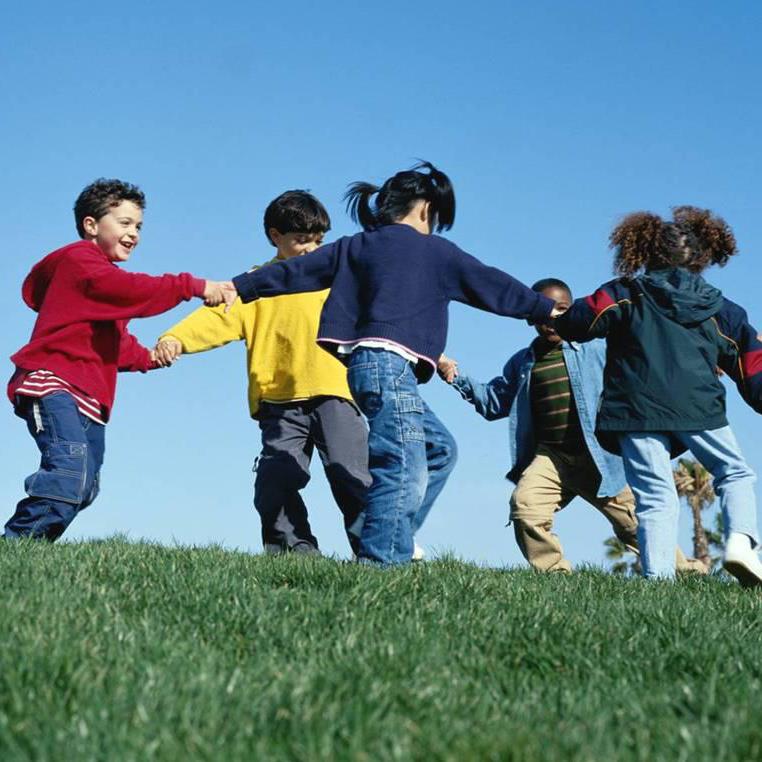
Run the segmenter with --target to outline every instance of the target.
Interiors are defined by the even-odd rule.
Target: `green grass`
[[[390,572],[322,559],[261,557],[210,548],[166,548],[117,540],[57,545],[6,543],[0,546],[0,572],[4,588],[0,609],[0,759],[217,760],[473,760],[752,760],[762,758],[762,652],[759,635],[762,595],[716,578],[650,584],[587,570],[568,577],[483,569],[448,559]]]

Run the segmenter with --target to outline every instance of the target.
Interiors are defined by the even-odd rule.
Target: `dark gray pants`
[[[351,401],[333,397],[319,397],[305,401],[280,404],[262,403],[257,416],[262,434],[262,452],[255,466],[256,471],[254,505],[262,520],[262,538],[266,548],[287,550],[308,543],[317,548],[317,541],[310,529],[306,508],[299,492],[310,480],[309,466],[313,452],[316,447],[334,498],[343,515],[345,529],[353,552],[358,550],[366,492],[371,482],[368,467],[367,426],[357,407]]]

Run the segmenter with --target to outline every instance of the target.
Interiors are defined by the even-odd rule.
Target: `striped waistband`
[[[17,396],[40,398],[52,393],[63,391],[69,394],[75,401],[77,408],[81,414],[100,424],[105,425],[100,403],[95,399],[85,394],[48,370],[36,370],[26,374],[21,383],[14,391]]]

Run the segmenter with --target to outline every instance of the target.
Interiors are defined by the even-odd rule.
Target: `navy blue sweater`
[[[535,292],[503,271],[486,265],[440,236],[422,234],[407,224],[393,224],[337,240],[307,255],[272,264],[235,277],[233,281],[243,301],[248,302],[258,298],[330,288],[330,294],[323,308],[317,339],[326,350],[336,353],[338,345],[354,343],[364,339],[379,339],[397,343],[426,362],[417,362],[416,374],[421,383],[429,380],[445,347],[448,319],[448,303],[454,300],[500,315],[543,322],[549,318],[554,302]]]

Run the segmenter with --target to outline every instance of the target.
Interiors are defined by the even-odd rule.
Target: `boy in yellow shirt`
[[[316,447],[336,502],[343,514],[346,532],[353,551],[358,549],[365,495],[371,481],[368,469],[367,427],[349,392],[344,364],[316,344],[319,316],[328,294],[327,290],[283,296],[244,304],[238,298],[227,313],[223,308],[200,308],[161,335],[156,347],[157,357],[169,364],[180,355],[206,351],[237,340],[246,341],[249,379],[248,395],[250,414],[260,425],[263,449],[255,465],[254,505],[262,521],[262,541],[266,552],[318,553],[318,543],[311,531],[304,502],[298,492],[310,481],[309,463]],[[264,218],[265,235],[278,252],[274,261],[308,254],[318,248],[331,225],[327,211],[315,197],[302,190],[291,190],[279,196],[268,205]]]

